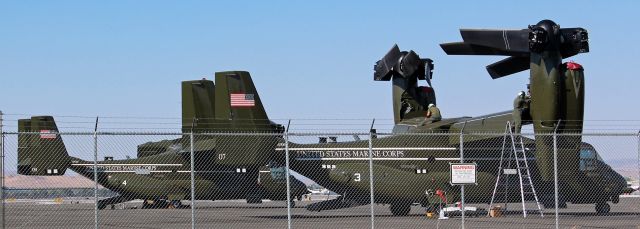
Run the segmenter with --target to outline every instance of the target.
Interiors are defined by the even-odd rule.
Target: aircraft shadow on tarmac
[[[593,212],[565,212],[563,213],[559,213],[559,215],[564,216],[576,216],[583,217],[602,216],[640,216],[640,212],[611,212],[604,214],[597,213]]]
[[[206,206],[204,207],[196,207],[196,210],[201,209],[287,209],[287,207],[285,206]],[[303,207],[297,207],[298,208],[305,208]],[[293,209],[296,208],[296,207],[291,208]]]
[[[370,215],[299,215],[297,214],[292,216],[293,219],[304,219],[308,218],[315,219],[322,219],[343,218],[370,218]],[[274,219],[287,219],[287,215],[285,214],[286,215],[264,216],[250,216],[253,218]],[[426,217],[422,214],[412,214],[405,216],[400,216],[403,217]],[[390,215],[375,215],[376,218],[399,217],[398,216]]]
[[[612,212],[607,214],[603,214],[584,212],[566,212],[564,213],[559,213],[560,216],[573,216],[582,217],[605,216],[640,216],[640,213],[630,212]],[[345,218],[369,218],[369,215],[301,215],[297,214],[292,216],[295,220],[296,218],[301,219],[309,218],[320,219]],[[278,219],[286,219],[288,215],[284,215],[262,216],[250,216],[253,218]],[[425,217],[425,215],[421,214],[411,214],[401,217]],[[392,215],[375,215],[376,218],[399,217]],[[483,216],[479,216],[477,217],[466,217],[469,218],[488,218]],[[552,217],[548,219],[553,219],[553,214],[544,214]],[[454,216],[455,218],[459,218],[459,216]]]
[[[593,212],[560,212],[559,215],[562,216],[577,216],[582,217],[603,216],[631,216],[635,215],[640,216],[640,212],[610,212],[605,214]],[[509,212],[504,212],[502,213],[503,215],[514,216],[522,215],[522,211],[507,211]],[[545,217],[549,217],[550,215],[553,219],[554,214],[553,212],[544,212]],[[534,214],[536,215],[540,213],[537,211],[532,212],[528,211],[528,214]]]

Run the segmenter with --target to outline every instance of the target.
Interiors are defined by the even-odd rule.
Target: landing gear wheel
[[[610,212],[610,205],[608,203],[604,202],[600,203],[597,203],[595,207],[596,212],[600,214],[606,214]]]
[[[441,209],[445,207],[445,204],[432,204],[434,205],[430,205],[426,208],[427,212],[431,212],[437,215],[438,215]]]
[[[617,195],[615,195],[611,197],[611,199],[612,203],[617,204],[619,203],[619,196]]]
[[[172,200],[169,206],[169,208],[172,208],[177,209],[182,207],[182,204],[180,200]]]
[[[259,193],[254,193],[247,196],[246,202],[250,204],[257,204],[262,203],[262,195]]]
[[[390,210],[394,216],[404,216],[408,215],[411,209],[411,204],[401,203],[397,204],[393,204],[390,206]]]
[[[149,209],[158,208],[158,203],[159,205],[160,200],[144,200],[143,202],[142,209]]]

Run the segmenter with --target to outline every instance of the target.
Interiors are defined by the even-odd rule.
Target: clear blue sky
[[[372,81],[373,65],[396,42],[402,50],[413,49],[422,56],[434,59],[436,66],[434,81],[439,104],[445,117],[474,116],[510,109],[513,97],[528,83],[528,72],[493,81],[483,67],[501,58],[497,57],[446,56],[437,44],[461,40],[458,28],[524,28],[543,19],[552,19],[564,27],[583,27],[589,30],[591,52],[570,58],[586,66],[586,120],[614,119],[637,120],[638,111],[635,93],[640,82],[637,72],[640,30],[636,28],[640,18],[638,1],[534,1],[446,1],[436,2],[418,1],[390,2],[320,1],[316,2],[288,1],[231,1],[225,4],[214,1],[1,1],[0,10],[0,110],[12,114],[47,114],[93,116],[180,117],[180,81],[212,76],[215,71],[246,70],[251,72],[270,117],[275,119],[332,118],[392,119],[390,83]]]
[[[395,42],[404,50],[413,49],[422,56],[434,59],[436,66],[434,80],[439,105],[445,117],[476,116],[511,109],[513,97],[528,83],[528,72],[492,81],[483,67],[501,58],[497,57],[446,56],[437,44],[461,40],[458,28],[524,28],[543,19],[552,19],[564,27],[583,27],[589,30],[591,52],[570,58],[584,65],[586,74],[586,120],[638,120],[637,88],[640,84],[638,57],[640,53],[639,1],[431,1],[230,1],[226,4],[215,1],[5,1],[0,2],[0,110],[6,113],[23,115],[4,116],[9,120],[9,129],[15,129],[15,119],[41,114],[94,116],[174,117],[174,127],[179,127],[180,109],[180,81],[211,77],[215,71],[240,70],[250,71],[271,118],[279,120],[325,118],[391,120],[391,90],[388,82],[372,81],[373,65]],[[609,158],[635,158],[632,153],[611,152]],[[624,121],[633,125],[621,128],[640,128],[640,123]],[[634,138],[625,140],[632,152]],[[598,122],[593,122],[596,128],[608,128]],[[366,124],[357,131],[367,130]]]

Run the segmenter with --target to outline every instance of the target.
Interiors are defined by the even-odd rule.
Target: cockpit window
[[[583,159],[595,159],[595,155],[594,152],[588,149],[581,149],[580,152],[580,158]]]
[[[274,167],[270,168],[271,175],[273,180],[281,181],[286,180],[286,168],[284,167]]]
[[[600,161],[602,161],[602,159],[594,150],[590,149],[581,149],[580,152],[580,159],[596,159]]]
[[[581,171],[594,170],[596,166],[596,160],[601,161],[603,161],[602,160],[595,150],[591,149],[581,149],[580,152],[580,159],[579,168]]]

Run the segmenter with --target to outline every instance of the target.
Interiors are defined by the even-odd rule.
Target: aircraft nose
[[[609,191],[611,191],[622,190],[627,184],[625,178],[620,175],[616,173],[617,174],[612,174],[608,176],[605,177],[609,184],[608,186]]]

